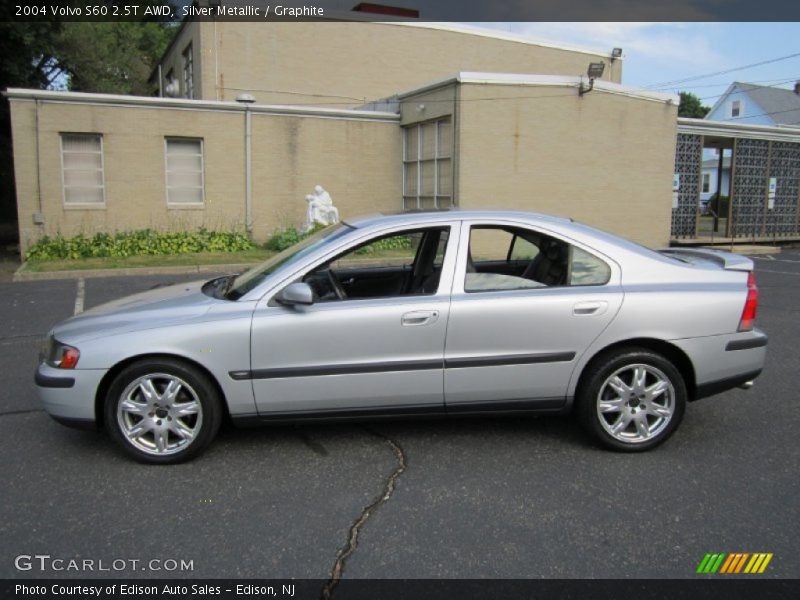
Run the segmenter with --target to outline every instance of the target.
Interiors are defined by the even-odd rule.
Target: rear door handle
[[[590,301],[586,302],[580,302],[575,304],[573,308],[573,315],[600,315],[606,312],[608,305],[607,301]]]
[[[401,324],[404,326],[415,326],[428,325],[434,323],[438,320],[439,311],[433,310],[422,310],[418,311],[414,311],[403,314],[401,318]]]

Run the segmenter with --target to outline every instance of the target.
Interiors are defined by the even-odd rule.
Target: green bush
[[[400,235],[398,236],[388,237],[377,241],[371,244],[362,247],[355,251],[356,254],[371,254],[379,251],[396,250],[403,250],[412,248],[411,240],[408,236]]]
[[[122,257],[144,255],[158,255],[181,254],[201,252],[233,252],[251,249],[258,247],[242,232],[209,231],[205,229],[191,232],[162,232],[147,229],[113,234],[98,233],[91,237],[81,234],[67,239],[60,234],[52,237],[46,236],[35,243],[27,252],[26,259],[34,261],[61,259],[75,259],[93,257]]]
[[[264,246],[268,249],[280,252],[302,240],[312,235],[326,226],[317,223],[314,228],[307,232],[301,232],[294,227],[290,227],[278,230],[268,239]]]

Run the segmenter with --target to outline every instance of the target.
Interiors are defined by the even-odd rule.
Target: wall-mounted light
[[[621,58],[622,56],[622,52],[623,52],[622,48],[616,47],[612,49],[612,50],[610,59],[612,63],[617,59]]]
[[[582,80],[579,87],[579,95],[581,96],[593,90],[594,84],[594,80],[597,78],[602,77],[605,66],[605,62],[594,62],[589,64],[587,71],[587,75],[589,78],[589,86],[585,87]]]

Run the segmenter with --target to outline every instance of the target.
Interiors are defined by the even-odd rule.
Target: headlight
[[[49,350],[46,361],[50,366],[63,369],[73,369],[77,364],[81,354],[77,348],[62,343],[50,336],[49,341]]]

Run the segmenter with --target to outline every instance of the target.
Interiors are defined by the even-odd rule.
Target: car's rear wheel
[[[634,452],[647,450],[664,442],[677,428],[684,414],[687,397],[686,385],[680,371],[664,356],[643,348],[626,348],[611,352],[595,360],[587,366],[587,375],[578,392],[577,403],[578,415],[583,425],[601,444],[616,450]]]
[[[165,464],[181,462],[194,457],[212,441],[220,426],[222,414],[221,400],[214,384],[206,375],[191,365],[173,359],[146,359],[132,364],[121,371],[110,386],[105,405],[105,423],[113,439],[132,457],[142,462]]]

